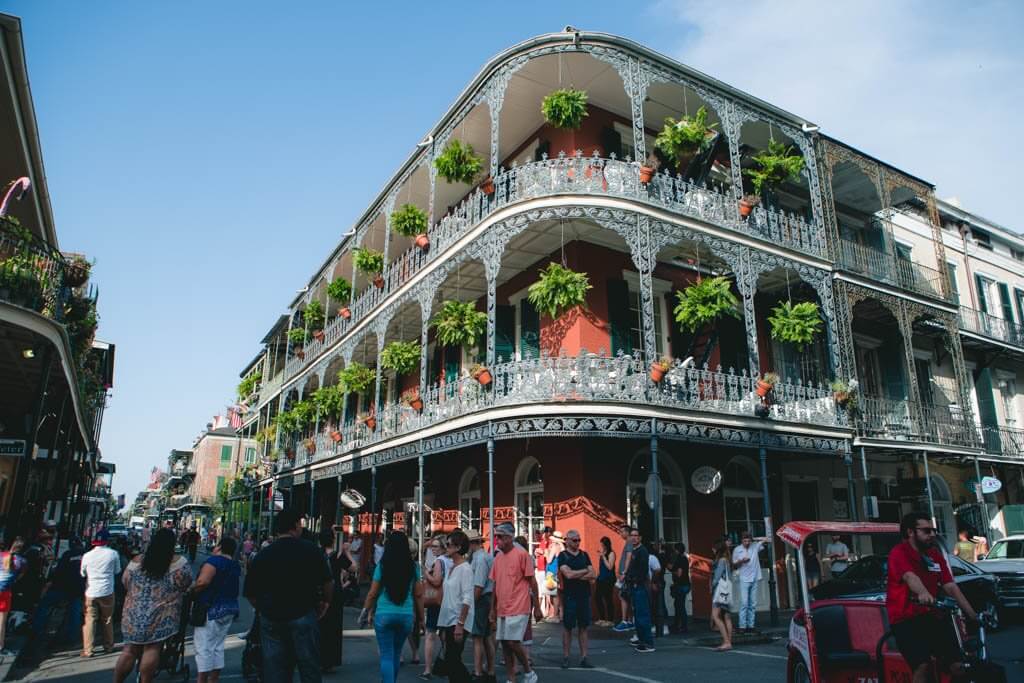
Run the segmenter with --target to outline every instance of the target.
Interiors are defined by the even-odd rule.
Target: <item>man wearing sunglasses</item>
[[[933,657],[955,674],[959,673],[960,665],[953,659],[961,652],[949,621],[933,609],[940,588],[955,600],[968,618],[976,621],[977,615],[956,584],[943,554],[936,544],[936,530],[930,516],[916,511],[903,517],[900,528],[903,541],[889,553],[886,604],[890,624],[901,654],[913,671],[913,683],[925,683],[931,679],[930,662]]]

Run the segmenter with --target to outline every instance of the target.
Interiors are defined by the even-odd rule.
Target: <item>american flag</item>
[[[227,408],[229,424],[232,429],[239,429],[242,425],[242,417],[238,406],[231,406]]]

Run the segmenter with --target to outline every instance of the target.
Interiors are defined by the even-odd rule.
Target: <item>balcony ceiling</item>
[[[44,346],[49,343],[25,328],[0,322],[0,385],[4,386],[0,394],[0,420],[4,427],[0,435],[4,438],[26,438],[26,422],[35,410],[43,364]],[[48,394],[50,398],[44,413],[60,413],[60,402],[67,393],[67,385],[58,358],[54,357],[50,375]],[[51,418],[43,421],[40,428],[38,441],[45,447],[52,442],[57,419]],[[25,359],[22,352],[32,348],[36,357]]]

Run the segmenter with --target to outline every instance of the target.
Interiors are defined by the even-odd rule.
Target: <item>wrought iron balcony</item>
[[[954,406],[942,406],[926,405],[904,400],[895,400],[870,396],[859,397],[856,422],[859,434],[865,437],[897,441],[909,441],[967,447],[978,447],[978,438],[976,428],[972,421]]]
[[[1024,459],[1024,429],[1005,426],[982,426],[981,431],[984,450],[991,454],[1015,458]]]
[[[960,306],[960,325],[961,329],[1020,347],[1024,347],[1024,327],[1015,323],[969,307]]]
[[[4,219],[0,219],[0,300],[41,313],[58,321],[62,319],[63,311],[60,303],[64,287],[64,260],[60,253],[26,234],[19,234],[18,229]]]
[[[840,240],[839,263],[843,268],[876,280],[934,298],[943,299],[941,280],[942,276],[937,270],[877,249],[844,238]]]
[[[612,356],[584,353],[576,357],[564,356],[500,362],[490,369],[492,381],[487,388],[471,377],[462,377],[452,382],[432,384],[423,398],[423,410],[418,412],[402,404],[390,404],[377,413],[375,431],[362,422],[348,424],[342,430],[342,442],[336,444],[327,433],[314,436],[315,452],[309,454],[302,439],[291,442],[295,455],[294,463],[279,459],[277,471],[348,451],[490,408],[546,403],[579,404],[584,412],[587,404],[627,404],[642,407],[655,406],[722,416],[755,417],[755,407],[762,403],[754,391],[758,380],[745,374],[683,366],[677,360],[658,385],[649,381],[649,366],[639,354]],[[778,382],[774,387],[767,417],[771,421],[838,427],[847,426],[846,414],[836,407],[831,390],[823,386]]]
[[[392,292],[406,283],[427,264],[441,257],[445,250],[495,211],[521,201],[564,194],[596,195],[641,202],[684,216],[694,218],[743,235],[753,236],[783,247],[820,257],[827,253],[823,230],[798,216],[759,205],[746,219],[739,214],[739,195],[731,189],[723,193],[704,185],[697,185],[665,172],[655,176],[648,184],[640,183],[638,163],[577,153],[574,157],[562,155],[501,170],[494,179],[495,192],[490,196],[477,189],[428,230],[431,246],[427,253],[412,246],[384,268],[384,288],[369,286],[353,299],[350,318],[337,317],[325,327],[323,340],[310,340],[303,348],[303,358],[291,357],[286,364],[284,380],[290,379],[331,347]]]

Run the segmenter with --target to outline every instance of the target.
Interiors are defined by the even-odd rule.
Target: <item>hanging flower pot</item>
[[[423,406],[423,402],[421,398],[417,396],[417,397],[410,399],[409,404],[410,408],[411,408],[417,412],[422,412]]]
[[[650,166],[645,165],[641,165],[639,171],[639,178],[641,183],[645,185],[651,182],[654,176],[656,169]]]
[[[313,337],[318,341],[323,343],[325,336],[324,330],[316,330],[313,333]]]
[[[315,440],[311,438],[306,438],[303,443],[308,455],[313,455],[316,450],[316,445]]]
[[[471,368],[470,372],[471,376],[483,386],[487,386],[491,383],[493,378],[489,369],[481,365],[476,365]]]
[[[368,416],[364,419],[364,423],[370,432],[375,431],[376,423],[376,417],[372,416]]]
[[[372,280],[374,286],[378,289],[383,289],[385,282],[383,277],[379,272]]]
[[[672,359],[666,356],[652,363],[650,367],[650,376],[652,381],[657,384],[662,381],[666,372],[671,368]]]
[[[351,318],[352,314],[350,308],[346,306],[339,308],[338,313],[341,317],[347,320]]]
[[[739,210],[740,216],[745,218],[749,216],[754,208],[760,203],[760,198],[755,195],[744,195],[739,202]]]
[[[411,389],[402,394],[402,401],[408,406],[418,413],[422,411],[423,407],[423,401],[419,394],[418,389]]]
[[[493,179],[491,176],[487,176],[481,183],[480,188],[483,193],[488,196],[493,195],[495,191],[495,187]]]
[[[429,237],[427,233],[420,233],[415,238],[415,246],[423,251],[427,251],[429,249],[430,243]]]
[[[340,443],[342,440],[342,436],[341,432],[337,431],[331,431],[330,434],[331,439],[336,443]]]
[[[65,272],[65,282],[69,287],[76,288],[83,286],[88,280],[91,269],[91,264],[81,256],[75,256],[67,265]]]
[[[779,376],[775,373],[769,372],[764,374],[762,378],[757,381],[756,387],[755,391],[759,397],[764,398],[772,391],[774,386],[778,382]]]

